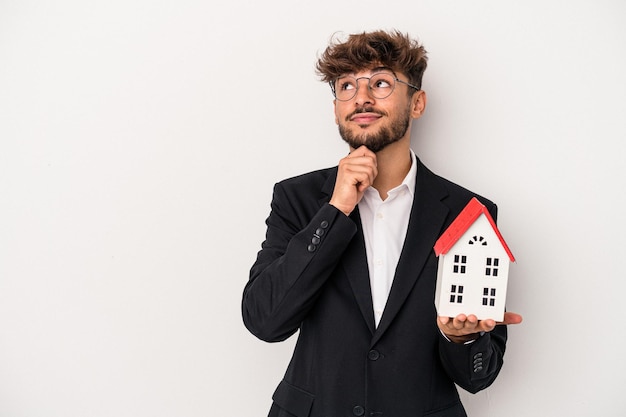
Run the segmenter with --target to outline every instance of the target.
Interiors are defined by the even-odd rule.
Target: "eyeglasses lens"
[[[349,76],[345,76],[340,78],[335,81],[334,88],[335,97],[341,101],[348,101],[355,97],[358,89],[360,80],[366,80],[369,92],[374,98],[383,99],[391,95],[395,87],[395,78],[392,74],[384,73],[380,73],[370,77],[364,77],[356,78]]]

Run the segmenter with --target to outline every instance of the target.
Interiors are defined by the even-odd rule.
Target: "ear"
[[[338,126],[339,123],[337,113],[337,99],[333,100],[333,108],[335,116],[335,122]]]
[[[427,101],[427,97],[425,91],[422,90],[415,92],[411,98],[411,116],[415,119],[421,117],[425,110]]]

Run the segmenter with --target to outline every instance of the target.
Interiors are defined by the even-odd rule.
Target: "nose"
[[[371,94],[369,87],[369,78],[360,78],[356,80],[357,84],[357,89],[355,97],[355,103],[358,105],[371,104],[374,102],[374,98]]]

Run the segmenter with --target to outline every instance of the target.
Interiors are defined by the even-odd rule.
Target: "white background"
[[[423,86],[430,98],[426,114],[413,126],[414,149],[430,169],[499,203],[499,226],[518,262],[511,267],[508,309],[524,314],[524,324],[512,328],[503,371],[493,387],[476,395],[462,394],[470,416],[622,416],[626,411],[624,236],[626,108],[626,3],[619,0],[445,1],[235,1],[145,0],[74,1],[0,0],[0,417],[55,417],[264,416],[290,356],[294,341],[267,345],[246,332],[240,317],[241,292],[264,235],[273,184],[288,176],[333,165],[348,151],[335,130],[330,91],[314,74],[314,63],[333,33],[396,28],[421,38],[431,55]]]

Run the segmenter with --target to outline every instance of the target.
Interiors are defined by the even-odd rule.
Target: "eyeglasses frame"
[[[380,100],[388,98],[395,90],[395,84],[389,95],[382,98],[380,98],[373,96],[370,85],[371,78],[382,73],[387,73],[385,72],[381,72],[373,75],[369,77],[361,77],[355,78],[356,86],[354,94],[351,98],[347,99],[339,99],[336,93],[335,84],[339,79],[339,78],[329,81],[329,83],[332,93],[336,100],[340,101],[345,102],[352,100],[357,95],[359,87],[359,80],[364,79],[368,80],[367,85],[368,90],[369,94],[376,98]],[[397,77],[395,73],[392,72],[389,74],[393,76],[394,81],[401,83],[413,88],[417,91],[421,91],[421,88],[402,80]]]

